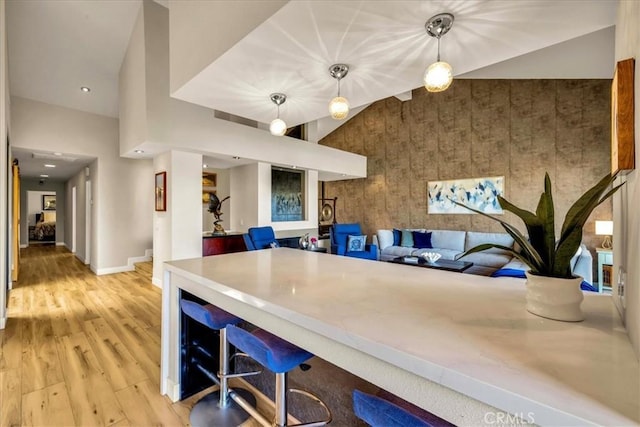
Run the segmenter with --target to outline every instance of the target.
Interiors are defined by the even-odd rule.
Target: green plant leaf
[[[555,257],[555,262],[552,269],[551,274],[552,277],[566,278],[572,278],[573,276],[571,269],[571,260],[576,253],[582,241],[583,230],[582,227],[576,227],[567,234],[567,236],[563,241],[559,242]]]
[[[538,252],[521,232],[513,226],[499,219],[474,208],[465,205],[459,202],[449,199],[454,203],[493,220],[501,224],[501,225],[507,232],[518,244],[529,260],[527,264],[535,266],[534,269],[540,271],[545,270],[544,263]]]
[[[497,244],[489,243],[481,244],[470,249],[465,252],[461,255],[455,259],[459,260],[470,254],[484,251],[485,250],[494,248],[503,250],[509,253],[513,256],[517,258],[525,264],[530,268],[532,272],[537,272],[537,267],[527,258],[512,248],[505,246]]]
[[[544,191],[540,197],[536,212],[537,217],[541,223],[542,230],[540,235],[535,236],[535,244],[532,234],[529,237],[534,247],[540,247],[539,253],[551,270],[553,267],[555,256],[555,236],[554,207],[551,186],[551,182],[548,173],[545,173]]]

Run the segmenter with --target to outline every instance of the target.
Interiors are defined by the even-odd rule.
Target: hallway
[[[150,272],[142,270],[97,277],[64,247],[40,246],[21,250],[20,280],[10,292],[7,328],[0,331],[0,426],[35,425],[67,426],[134,425],[188,425],[188,402],[173,404],[159,393],[161,291],[151,284]]]

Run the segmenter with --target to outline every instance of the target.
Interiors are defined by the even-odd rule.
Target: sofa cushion
[[[514,242],[513,238],[509,235],[505,233],[496,233],[476,232],[470,231],[466,233],[466,240],[464,249],[465,251],[481,244],[490,243],[497,244],[508,247],[513,248]],[[500,249],[493,248],[483,251],[484,254],[500,254],[509,256],[509,260],[512,256],[508,252]]]
[[[414,246],[413,235],[411,230],[407,230],[405,229],[401,231],[402,234],[400,246],[404,247],[408,247],[412,248]]]
[[[492,253],[487,253],[487,251],[482,251],[484,252],[474,253],[463,257],[459,257],[458,260],[467,262],[471,262],[475,265],[486,266],[484,267],[500,268],[506,264],[512,259],[512,255],[507,255]]]
[[[383,229],[379,229],[376,233],[378,247],[381,251],[386,248],[392,246],[399,246],[399,243],[394,245],[394,232],[391,230]]]
[[[396,257],[404,256],[408,256],[412,255],[415,249],[414,248],[410,248],[399,246],[389,246],[381,250],[380,257],[381,260],[386,261],[392,259]]]
[[[412,232],[414,244],[413,246],[416,248],[433,248],[431,241],[431,233],[426,231],[426,233],[414,231]]]
[[[366,240],[367,235],[349,235],[347,241],[347,247],[346,252],[359,252],[365,250]]]
[[[431,240],[433,248],[451,249],[460,252],[464,252],[465,239],[466,231],[442,230],[429,230],[432,234]]]
[[[393,246],[400,246],[401,238],[402,235],[401,230],[397,229],[393,229],[392,231],[393,235]]]

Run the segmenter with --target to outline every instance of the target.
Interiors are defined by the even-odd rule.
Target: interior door
[[[12,168],[13,197],[12,204],[12,268],[11,273],[12,281],[17,281],[18,277],[20,252],[20,185],[19,166],[13,163]]]

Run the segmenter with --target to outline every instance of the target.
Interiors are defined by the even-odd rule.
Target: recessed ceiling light
[[[89,87],[83,86],[79,89],[83,92],[87,93],[91,91],[91,89]]]
[[[57,166],[53,164],[44,164],[44,167],[50,168],[54,168]]]
[[[48,178],[50,176],[46,174],[41,174],[40,177],[44,178]]]
[[[139,149],[135,149],[137,150],[134,150],[134,153],[140,154],[144,153],[144,151]]]
[[[207,168],[209,166],[207,164],[203,164],[203,168]]]
[[[56,156],[62,156],[62,153],[58,152],[57,152],[52,153]]]
[[[238,160],[241,158],[238,156],[233,156],[233,159]]]

